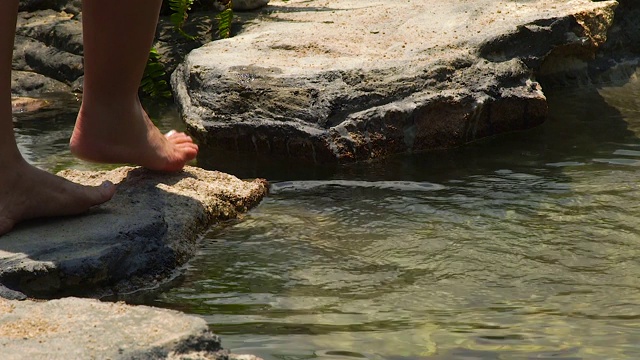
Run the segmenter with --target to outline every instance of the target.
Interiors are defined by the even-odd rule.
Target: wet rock
[[[45,302],[0,300],[0,347],[3,359],[10,360],[21,359],[192,359],[225,360],[229,358],[242,358],[242,355],[233,355],[222,348],[219,337],[210,332],[204,320],[198,317],[185,315],[175,311],[159,309],[145,306],[129,306],[122,303],[104,303],[94,300],[70,298]]]
[[[31,112],[40,110],[49,106],[49,102],[47,100],[43,99],[24,97],[17,97],[11,99],[12,111],[14,113]]]
[[[613,1],[592,2],[588,1],[539,0],[523,2],[480,0],[453,4],[449,1],[374,1],[363,7],[360,0],[316,1],[271,1],[267,15],[255,20],[250,28],[230,40],[213,42],[191,52],[171,77],[175,95],[190,131],[200,140],[205,154],[253,154],[257,157],[280,157],[322,163],[372,159],[394,153],[414,152],[458,146],[485,137],[535,126],[543,122],[547,114],[546,99],[534,75],[544,67],[548,73],[574,71],[591,59],[606,40],[617,3]],[[563,54],[565,58],[578,59],[575,63],[563,61],[556,67],[545,61],[551,53]]]
[[[63,171],[61,175],[80,183],[96,185],[108,179],[119,186],[113,199],[82,216],[33,221],[21,224],[11,232],[0,237],[0,283],[13,290],[19,291],[31,297],[56,297],[70,295],[97,296],[121,294],[160,284],[173,272],[195,254],[197,236],[207,227],[217,221],[235,218],[259,202],[266,193],[265,181],[246,182],[227,174],[190,167],[177,174],[159,174],[139,168],[122,167],[111,171],[95,172]]]

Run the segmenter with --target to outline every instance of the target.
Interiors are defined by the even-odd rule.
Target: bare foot
[[[70,143],[71,152],[77,157],[84,160],[103,163],[127,163],[139,165],[152,170],[172,172],[181,170],[187,162],[195,158],[198,152],[198,147],[188,135],[173,131],[163,135],[151,121],[138,101],[130,106],[91,106],[83,104],[79,113]]]
[[[92,187],[77,184],[29,165],[26,161],[22,160],[0,173],[0,236],[8,232],[19,222],[31,218],[71,215],[82,213],[86,211],[91,207],[102,203],[111,199],[115,191],[115,187],[111,182],[106,182],[101,186]]]

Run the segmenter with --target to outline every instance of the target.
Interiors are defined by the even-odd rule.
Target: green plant
[[[164,65],[160,62],[161,56],[153,47],[150,52],[148,61],[143,76],[140,87],[141,92],[152,98],[163,98],[167,99],[172,97],[171,91],[167,82],[167,76]],[[185,32],[183,26],[188,18],[188,14],[195,0],[168,0],[169,7],[172,12],[170,16],[170,20],[177,32],[189,40],[195,40],[195,37]],[[225,9],[216,16],[218,20],[218,33],[220,38],[230,38],[231,23],[233,19],[232,0],[217,0],[221,3],[225,5]]]
[[[194,3],[194,0],[168,0],[169,6],[172,12],[170,16],[171,23],[173,24],[176,31],[189,40],[195,40],[194,36],[189,34],[184,30],[184,26],[188,18],[188,13]],[[218,33],[220,38],[229,38],[233,17],[232,0],[216,0],[225,6],[225,9],[219,13],[216,17],[218,21]]]
[[[233,19],[232,0],[230,0],[226,3],[225,8],[222,12],[217,15],[218,23],[218,33],[220,38],[229,38],[230,36],[231,25]]]
[[[169,7],[174,12],[170,15],[170,19],[176,31],[189,40],[193,40],[195,37],[189,34],[184,31],[183,27],[188,17],[188,11],[190,10],[194,0],[169,0]]]
[[[153,98],[171,98],[172,96],[169,86],[166,80],[166,74],[164,65],[160,61],[161,56],[154,47],[150,52],[149,57],[144,72],[140,87],[140,90],[145,94]]]

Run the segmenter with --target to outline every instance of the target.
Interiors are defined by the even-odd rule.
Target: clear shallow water
[[[639,358],[640,352],[640,142],[636,131],[640,125],[640,84],[636,82],[625,87],[601,91],[608,103],[594,91],[550,94],[553,117],[542,127],[452,151],[395,158],[379,162],[342,168],[322,178],[308,178],[303,174],[274,181],[271,195],[242,221],[206,235],[199,255],[188,267],[182,283],[150,303],[204,316],[214,331],[222,335],[225,346],[238,353],[252,353],[268,359],[340,359],[364,357],[375,359],[423,358],[466,359],[561,358],[566,359]]]
[[[317,171],[271,174],[272,194],[241,220],[205,234],[198,256],[190,263],[177,286],[147,302],[151,305],[167,307],[202,316],[223,339],[224,346],[237,353],[251,353],[267,359],[552,359],[636,359],[640,357],[640,177],[640,81],[634,81],[622,87],[549,93],[553,117],[544,125],[531,131],[504,136],[455,150],[411,156],[401,156],[369,164],[359,164],[321,172]]]

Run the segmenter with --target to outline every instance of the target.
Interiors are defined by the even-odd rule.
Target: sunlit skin
[[[138,97],[138,88],[153,39],[162,0],[109,0],[84,0],[83,15],[85,69],[83,101],[70,142],[71,152],[79,158],[95,162],[136,164],[153,170],[173,172],[181,170],[187,162],[195,158],[199,148],[186,134],[173,131],[163,135],[151,121],[142,107]],[[10,82],[12,54],[18,5],[18,0],[1,0],[0,8],[0,235],[7,233],[19,222],[33,218],[79,214],[112,198],[116,190],[114,185],[108,182],[97,187],[79,185],[36,168],[26,162],[18,150],[13,131],[11,108],[11,89]],[[113,21],[112,14],[118,14],[118,22]]]

